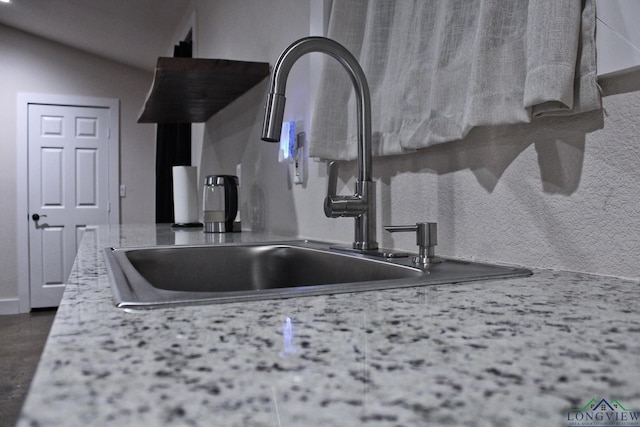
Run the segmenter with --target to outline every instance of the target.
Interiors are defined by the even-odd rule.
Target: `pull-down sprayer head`
[[[267,96],[265,107],[265,114],[263,123],[262,140],[270,142],[279,142],[280,138],[286,99],[284,94],[270,93]]]

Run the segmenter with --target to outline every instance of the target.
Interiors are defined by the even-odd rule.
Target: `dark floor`
[[[34,311],[28,314],[8,315],[0,315],[0,427],[11,427],[15,425],[35,371],[56,312],[54,309]]]

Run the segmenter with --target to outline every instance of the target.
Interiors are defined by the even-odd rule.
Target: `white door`
[[[28,108],[28,209],[30,218],[29,235],[29,258],[30,304],[32,308],[58,306],[74,261],[79,244],[86,225],[109,224],[109,108],[102,108],[30,104]]]

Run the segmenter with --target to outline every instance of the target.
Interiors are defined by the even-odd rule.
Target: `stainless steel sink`
[[[327,243],[303,241],[214,246],[165,246],[139,248],[105,249],[105,255],[117,307],[145,308],[179,304],[214,303],[255,300],[385,289],[529,275],[529,270],[444,259],[443,262],[420,268],[412,264],[409,257],[388,259],[333,250]]]

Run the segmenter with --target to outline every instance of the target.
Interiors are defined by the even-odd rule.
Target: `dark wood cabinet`
[[[270,72],[268,63],[216,59],[159,57],[157,63],[152,86],[147,96],[144,107],[138,119],[138,123],[192,123],[205,122],[214,114],[219,111],[267,77]]]

